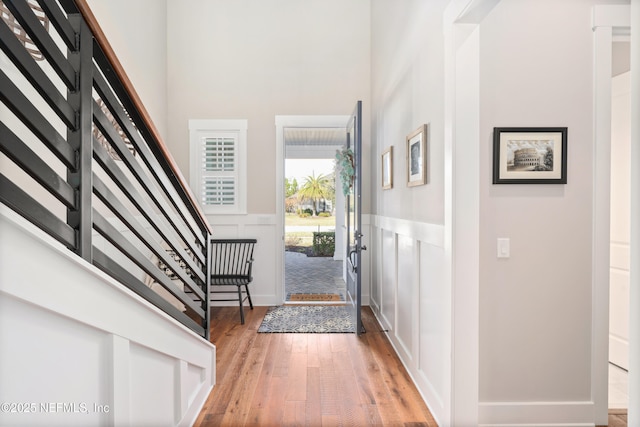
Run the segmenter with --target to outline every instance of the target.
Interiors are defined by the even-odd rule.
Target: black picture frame
[[[568,131],[567,127],[495,127],[493,134],[493,184],[567,184],[567,139]]]

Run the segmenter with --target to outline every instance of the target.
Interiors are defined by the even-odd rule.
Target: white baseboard
[[[558,426],[589,426],[594,427],[593,417],[594,409],[594,401],[580,401],[574,402],[566,401],[564,402],[480,402],[479,407],[479,425],[484,427],[495,426],[543,426],[547,427]]]

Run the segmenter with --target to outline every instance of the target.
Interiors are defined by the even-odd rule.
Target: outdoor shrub
[[[335,232],[313,232],[313,251],[316,256],[331,256],[334,254],[335,246]]]
[[[307,208],[303,210],[304,215],[305,214],[309,214],[306,216],[312,216],[313,214],[313,210],[309,208]]]
[[[328,212],[320,212],[318,215],[318,217],[329,217],[332,215]]]
[[[300,245],[302,239],[298,236],[293,234],[285,234],[285,246],[296,246]]]
[[[304,212],[299,215],[302,218],[307,218],[311,216],[312,215],[306,212]]]

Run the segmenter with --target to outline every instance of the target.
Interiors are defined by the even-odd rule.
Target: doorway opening
[[[284,208],[284,302],[290,304],[343,304],[346,298],[344,275],[343,237],[344,219],[344,197],[339,189],[341,184],[335,166],[335,153],[346,144],[345,127],[301,127],[284,127]]]
[[[608,404],[610,414],[626,414],[629,402],[628,380],[629,360],[629,347],[630,267],[629,263],[630,255],[631,220],[630,211],[631,165],[630,161],[631,125],[630,56],[630,43],[625,37],[621,40],[614,40],[612,46],[611,151],[611,180],[610,201],[611,205],[610,232],[610,251],[609,346],[609,383]]]

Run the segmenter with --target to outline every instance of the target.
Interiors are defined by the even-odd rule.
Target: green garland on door
[[[355,163],[353,150],[345,147],[345,148],[336,151],[336,165],[341,178],[343,193],[346,197],[350,192],[353,186],[355,173]]]

